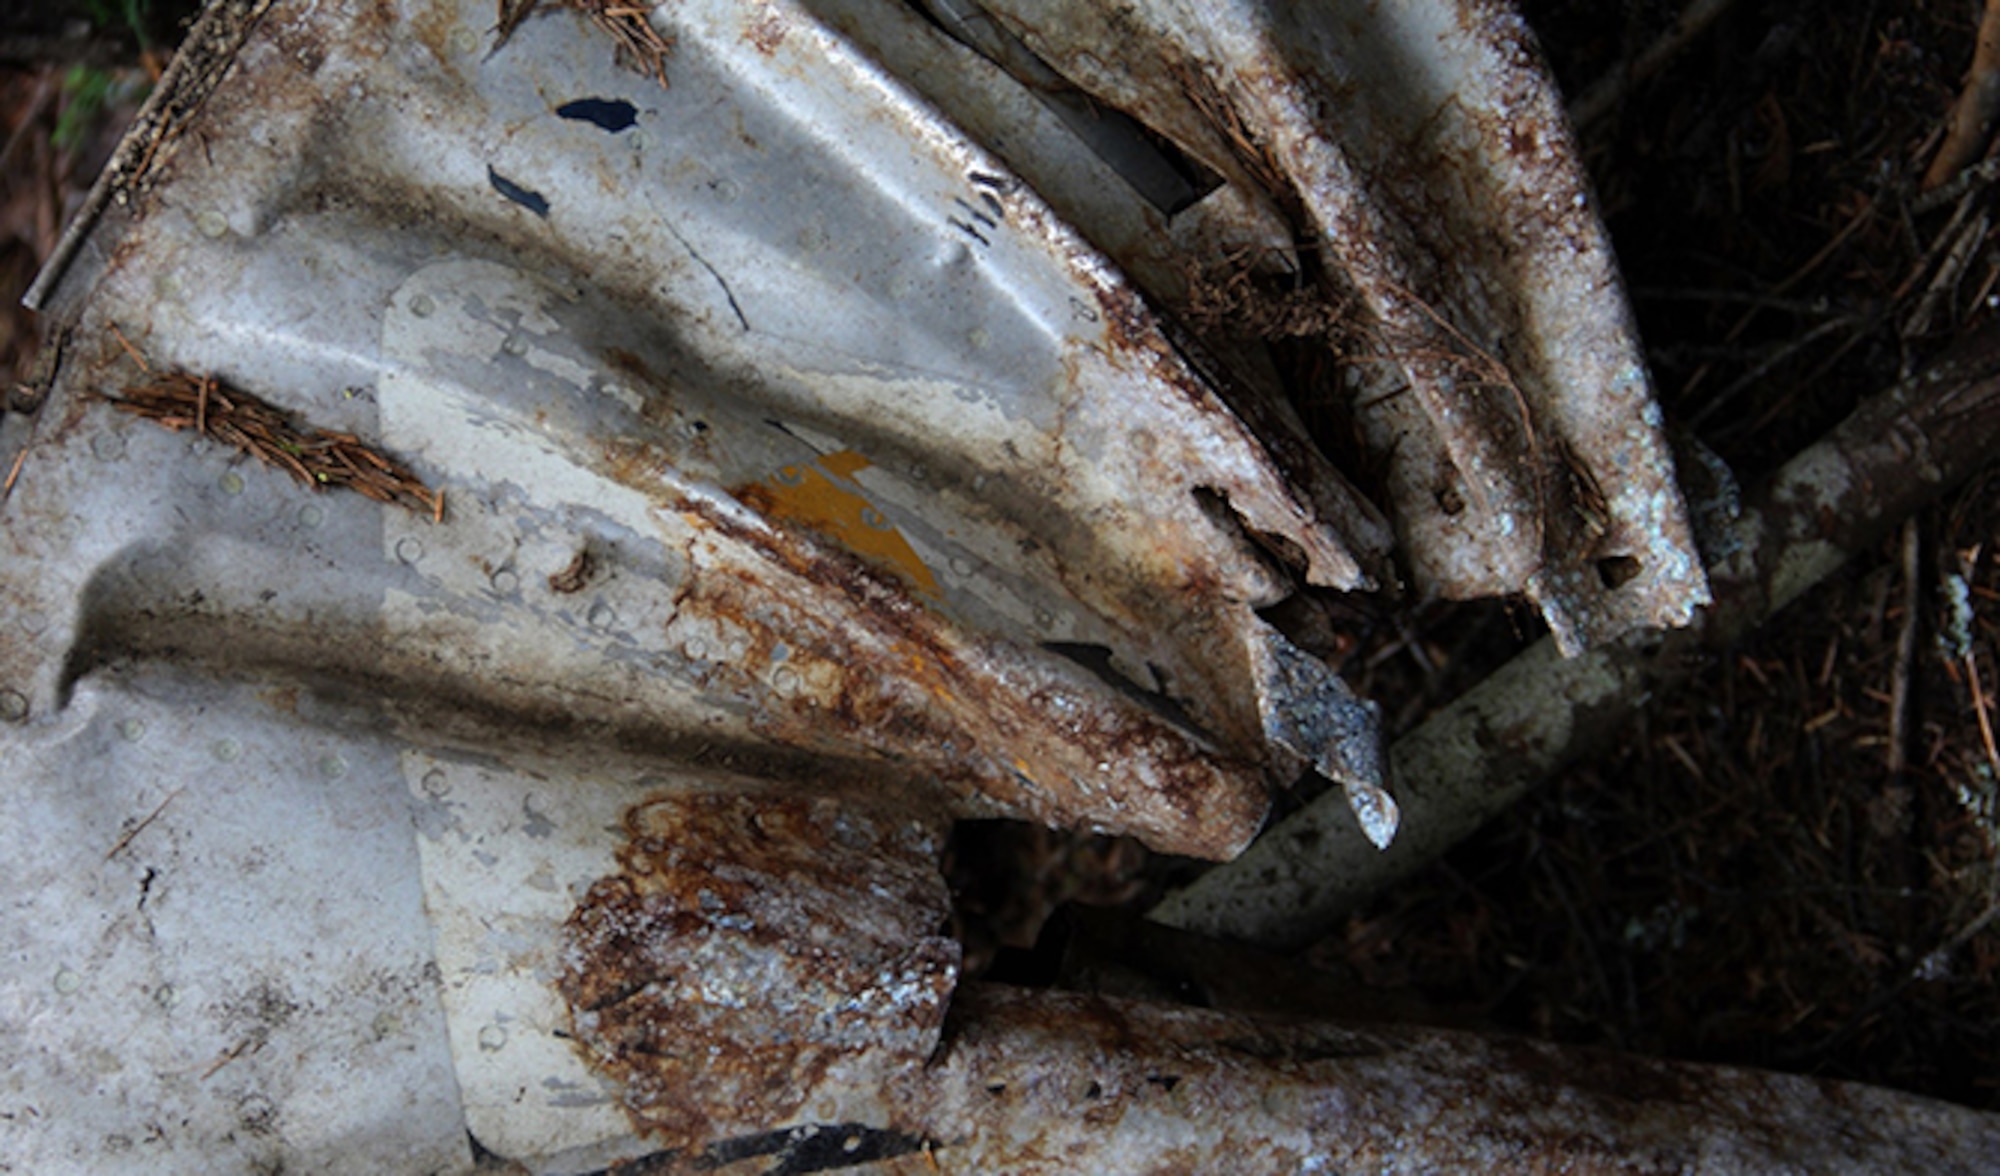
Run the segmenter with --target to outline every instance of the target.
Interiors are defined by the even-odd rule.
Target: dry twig
[[[1987,0],[1977,36],[1973,60],[1964,86],[1948,120],[1944,141],[1923,179],[1922,188],[1928,190],[1946,183],[1985,152],[1994,118],[2000,111],[2000,0]]]
[[[1571,120],[1580,129],[1586,128],[1617,108],[1633,85],[1654,75],[1691,43],[1731,6],[1734,0],[1692,0],[1670,26],[1635,58],[1620,63],[1586,90],[1569,108]]]
[[[1251,125],[1206,72],[1182,62],[1169,65],[1169,70],[1195,108],[1216,130],[1250,180],[1283,206],[1296,206],[1297,197],[1275,152],[1264,138],[1254,132]]]
[[[1921,534],[1918,520],[1913,517],[1905,521],[1901,540],[1901,568],[1904,580],[1903,610],[1891,690],[1887,767],[1892,776],[1900,775],[1906,767],[1911,683],[1915,664],[1921,605]]]
[[[129,845],[137,836],[147,828],[163,813],[165,809],[184,789],[177,788],[170,793],[145,817],[124,834],[120,838],[106,854],[103,860],[108,861]]]

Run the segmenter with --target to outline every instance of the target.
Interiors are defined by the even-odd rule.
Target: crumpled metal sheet
[[[1494,0],[1386,5],[1353,0],[1284,7],[1246,1],[1128,5],[1081,0],[991,0],[990,16],[1075,86],[1145,121],[1242,191],[1296,210],[1299,231],[1325,254],[1331,287],[1358,300],[1374,323],[1373,352],[1349,372],[1355,417],[1383,461],[1402,549],[1420,588],[1454,597],[1522,593],[1535,600],[1567,654],[1641,626],[1683,626],[1708,594],[1611,250],[1575,154],[1560,100],[1518,13]]]
[[[19,480],[0,509],[0,762],[9,781],[7,952],[27,965],[0,981],[15,1021],[10,1155],[146,1172],[224,1162],[334,1170],[464,1166],[470,1137],[546,1172],[584,1172],[671,1146],[666,1165],[855,1164],[962,1146],[982,1085],[923,1087],[922,1060],[1042,1048],[1006,999],[958,998],[934,860],[944,821],[995,814],[1133,833],[1168,851],[1227,857],[1258,830],[1270,788],[1311,763],[1346,786],[1374,838],[1394,831],[1370,706],[1258,616],[1300,580],[1344,590],[1391,586],[1390,523],[1314,451],[1250,354],[1213,355],[1156,309],[1188,296],[1183,257],[1297,246],[1292,194],[1207,149],[1171,110],[1079,135],[1079,112],[1022,84],[1039,62],[1095,92],[1103,83],[1017,13],[1005,39],[962,3],[939,28],[888,0],[693,0],[652,10],[649,36],[672,36],[671,84],[620,63],[600,24],[562,7],[532,11],[503,39],[479,2],[227,0],[205,17],[33,295],[71,338],[40,412],[0,423]],[[1673,616],[1700,592],[1697,570],[1668,607],[1678,502],[1652,448],[1642,377],[1594,390],[1588,365],[1503,380],[1531,405],[1518,436],[1491,410],[1459,437],[1443,409],[1404,424],[1410,453],[1445,453],[1485,521],[1522,518],[1523,484],[1550,481],[1530,435],[1575,408],[1619,443],[1564,424],[1561,454],[1630,463],[1631,484],[1597,470],[1605,533],[1659,545],[1617,598],[1560,582],[1583,556],[1558,536],[1498,550],[1490,581],[1432,568],[1439,548],[1398,496],[1396,530],[1429,588],[1537,592],[1567,641]],[[171,376],[206,396],[258,396],[317,434],[409,467],[434,515],[296,486],[277,442],[258,466],[208,427],[206,399],[173,430],[119,411],[109,398]],[[1229,181],[1176,190],[1150,126]],[[1296,78],[1240,110],[1276,128],[1300,117]],[[1251,79],[1234,50],[1200,49],[1201,77]],[[1441,375],[1411,376],[1427,410],[1453,404]],[[1430,343],[1468,312],[1449,282]],[[1319,147],[1277,144],[1301,176]],[[999,1156],[1033,1120],[1000,1118]],[[1579,211],[1583,260],[1609,266]],[[1376,154],[1408,146],[1352,121]],[[1657,476],[1665,497],[1638,510],[1635,485]],[[1168,1042],[1173,1015],[1130,1012]],[[1607,277],[1592,314],[1623,315]],[[1374,197],[1301,182],[1321,202]],[[1119,1064],[1152,1066],[1142,1041]]]
[[[0,1158],[24,1171],[471,1172],[479,1152],[539,1173],[814,1170],[856,1167],[905,1172],[1382,1169],[1402,1172],[1589,1162],[1641,1171],[1878,1170],[1979,1171],[2000,1141],[1994,1116],[1842,1083],[1649,1061],[1437,1030],[1302,1022],[955,981],[955,947],[937,934],[939,826],[889,806],[811,798],[719,772],[664,771],[655,759],[603,751],[586,762],[523,740],[452,749],[384,724],[379,702],[272,680],[230,683],[168,665],[97,672],[79,684],[62,721],[0,743],[4,829],[1,1003],[10,1031],[0,1098]]]
[[[12,528],[55,574],[7,587],[51,623],[0,669],[45,714],[96,648],[153,648],[161,633],[227,632],[230,659],[304,664],[426,698],[610,726],[623,740],[723,745],[812,759],[814,776],[887,776],[916,792],[945,781],[961,810],[1134,832],[1171,851],[1228,855],[1256,831],[1269,781],[1297,770],[1289,752],[1266,745],[1255,664],[1271,632],[1253,612],[1288,589],[1256,541],[1296,553],[1308,579],[1345,588],[1369,583],[1348,537],[1384,538],[1365,514],[1331,518],[1270,450],[1180,357],[1131,287],[1004,166],[799,7],[721,4],[674,9],[676,86],[617,67],[597,29],[566,11],[534,15],[494,50],[486,9],[359,5],[274,6],[257,20],[227,77],[144,146],[49,299],[80,309],[78,365],[24,468]],[[143,480],[222,477],[231,455],[133,437],[114,490],[152,509],[106,509],[70,540],[45,520],[112,491],[78,452],[135,430],[77,392],[138,378],[108,330],[115,323],[154,366],[216,377],[406,459],[448,496],[442,525],[392,512],[363,543],[385,558],[325,575],[277,553],[289,534],[213,551],[231,524]],[[582,559],[596,574],[567,594],[548,580]],[[143,549],[172,574],[124,575]],[[252,504],[286,492],[246,471]]]

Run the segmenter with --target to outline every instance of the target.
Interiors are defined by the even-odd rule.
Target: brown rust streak
[[[681,513],[699,525],[755,550],[785,575],[810,587],[803,594],[780,578],[711,568],[692,578],[677,603],[678,616],[716,619],[749,630],[752,646],[743,658],[711,669],[760,701],[753,720],[764,735],[789,746],[830,751],[857,746],[884,761],[916,764],[940,778],[1046,823],[1118,826],[1173,852],[1218,855],[1234,851],[1261,820],[1266,798],[1257,766],[1207,749],[1135,704],[1111,697],[1053,660],[999,643],[961,638],[892,579],[859,559],[801,536],[746,525],[701,502],[685,501]],[[800,677],[799,698],[780,698],[766,683],[783,668]],[[1114,813],[1086,794],[1083,779],[1120,798],[1122,812]],[[861,624],[827,613],[825,600],[845,601]],[[772,660],[780,642],[787,648],[783,662]]]
[[[747,30],[747,38],[757,51],[767,57],[773,56],[786,40],[789,31],[784,21],[775,13],[767,10],[750,24]]]
[[[815,799],[708,793],[657,796],[627,810],[617,872],[595,882],[565,924],[564,969],[555,984],[570,1007],[572,1039],[588,1065],[624,1086],[624,1106],[636,1129],[675,1148],[780,1125],[799,1111],[836,1062],[871,1064],[886,1073],[917,1069],[935,1045],[959,961],[955,943],[932,935],[949,907],[933,858],[935,840],[910,823]]]
[[[551,591],[560,594],[573,594],[582,590],[587,584],[595,569],[595,561],[589,548],[578,551],[570,563],[547,578]]]

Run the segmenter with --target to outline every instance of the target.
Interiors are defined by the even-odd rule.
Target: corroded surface
[[[567,10],[535,14],[495,49],[485,9],[356,2],[269,10],[151,158],[148,184],[100,220],[59,291],[82,309],[79,365],[134,375],[107,333],[114,322],[152,362],[241,388],[404,462],[449,504],[434,520],[385,520],[379,565],[355,566],[345,584],[253,542],[225,575],[204,561],[227,528],[202,511],[94,524],[91,543],[35,553],[69,570],[21,589],[51,615],[68,615],[0,668],[37,713],[55,708],[67,676],[124,652],[306,667],[412,702],[528,726],[603,729],[624,746],[724,748],[733,760],[772,752],[819,780],[875,779],[905,796],[944,786],[959,811],[1127,831],[1173,851],[1223,857],[1245,845],[1298,755],[1268,742],[1264,711],[1285,701],[1256,670],[1269,631],[1253,610],[1286,594],[1292,577],[1356,588],[1381,569],[1388,530],[1293,432],[1249,424],[1179,355],[1137,291],[1000,162],[842,43],[791,35],[819,18],[791,5],[689,7],[674,13],[684,85],[665,90],[604,58],[601,32]],[[22,518],[59,514],[76,495],[56,471],[103,430],[73,378],[23,467]],[[828,118],[869,129],[803,174]],[[138,549],[158,540],[173,575],[126,576]],[[225,479],[158,456],[137,478]],[[266,290],[302,271],[320,275],[309,289]]]
[[[922,826],[910,837],[909,822],[796,799],[698,795],[654,800],[628,812],[619,872],[593,884],[564,928],[566,944],[558,987],[571,1007],[574,1039],[593,1067],[622,1084],[624,1105],[643,1134],[681,1148],[788,1122],[840,1066],[839,1081],[857,1086],[919,1069],[935,1044],[958,968],[958,944],[934,934],[948,913],[948,899]]]
[[[1227,857],[1256,833],[1273,786],[1311,762],[1346,785],[1378,838],[1392,826],[1370,708],[1259,616],[1301,582],[1348,591],[1395,587],[1394,534],[1427,590],[1533,592],[1567,641],[1679,616],[1701,590],[1675,529],[1679,515],[1592,215],[1564,199],[1581,191],[1537,69],[1508,14],[1478,6],[1354,11],[1303,38],[1284,15],[1095,12],[1054,44],[1030,17],[977,52],[890,0],[691,0],[650,10],[515,6],[500,23],[486,0],[239,3],[215,9],[34,295],[74,329],[8,498],[0,581],[0,718],[10,742],[198,790],[249,756],[334,798],[361,769],[394,803],[330,816],[402,852],[400,933],[435,953],[409,994],[427,1032],[370,1020],[368,1032],[421,1049],[427,1094],[453,1089],[462,1115],[419,1124],[441,1168],[470,1139],[551,1171],[945,1163],[981,1171],[1385,1160],[1395,1089],[1453,1106],[1452,1131],[1543,1131],[1547,1056],[1454,1039],[1276,1027],[1205,1014],[983,990],[960,995],[935,857],[944,819],[995,814],[1136,834],[1162,850]],[[1341,260],[1415,395],[1386,397],[1379,448],[1410,456],[1386,518],[1316,453],[1254,356],[1210,349],[1155,309],[1187,294],[1181,261],[1312,247]],[[376,455],[436,493],[422,515],[300,489],[218,445],[130,419],[98,398],[149,364],[206,388],[235,387]],[[340,1083],[277,1050],[271,984],[215,998],[233,1040],[181,1042],[164,1014],[144,1030],[215,1070],[161,1078],[190,1103],[188,1151],[232,1128],[307,1123],[322,1102],[393,1119],[401,1090]],[[277,684],[254,705],[235,694],[136,762],[141,726],[95,724],[88,707],[122,677]],[[130,1115],[89,1072],[50,1063],[44,1155]],[[1219,176],[1160,177],[1136,215],[1100,150],[1165,151],[1154,131]],[[1445,78],[1472,97],[1435,119],[1437,95],[1373,84],[1439,19]],[[1025,79],[1063,77],[1126,108],[1121,131],[1085,140]],[[65,998],[80,974],[54,952],[110,952],[117,923],[19,932]],[[209,900],[321,910],[248,852]],[[84,878],[177,826],[169,792],[106,857],[91,825]],[[46,1020],[45,1059],[108,1051],[107,1021]],[[227,1072],[268,1078],[273,1095],[226,1114],[205,1082]],[[1479,1103],[1470,1074],[1487,1068],[1521,1097]],[[1637,577],[1599,585],[1602,559],[1641,561]],[[632,71],[592,14],[628,49],[661,50]],[[241,712],[273,710],[251,745]],[[361,934],[340,919],[328,956]]]
[[[1583,1173],[1985,1171],[2000,1148],[2000,1118],[1944,1104],[1832,1081],[1661,1062],[1525,1041],[1428,1030],[1293,1023],[1093,997],[969,986],[954,1003],[949,1041],[929,1071],[909,1077],[912,1121],[938,1142],[935,1161],[944,1171],[1094,1172],[1323,1172],[1556,1171]]]
[[[1607,238],[1573,151],[1565,116],[1526,26],[1509,5],[1488,0],[1387,5],[1345,2],[1297,10],[1242,3],[1132,7],[1083,0],[998,0],[986,7],[1073,85],[1143,120],[1238,187],[1287,212],[1300,239],[1326,251],[1330,296],[1359,304],[1369,340],[1348,376],[1356,419],[1383,462],[1402,550],[1422,589],[1458,597],[1520,592],[1536,600],[1568,654],[1636,627],[1685,624],[1706,590]]]

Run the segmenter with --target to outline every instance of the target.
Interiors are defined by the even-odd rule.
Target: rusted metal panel
[[[1248,1171],[1289,1172],[1582,1171],[1587,1172],[1982,1171],[2000,1146],[2000,1122],[1963,1108],[1835,1082],[1573,1051],[1538,1042],[1427,1030],[1299,1024],[1098,998],[967,985],[954,1003],[953,1022],[961,1027],[928,1072],[911,1080],[927,1088],[909,1122],[933,1139],[937,1166],[946,1171]]]
[[[1291,7],[1243,3],[1129,6],[1062,0],[995,0],[987,9],[1073,84],[1145,120],[1237,186],[1297,211],[1300,233],[1325,253],[1332,290],[1356,298],[1372,321],[1372,346],[1350,373],[1356,416],[1384,461],[1402,548],[1421,587],[1453,597],[1522,593],[1537,601],[1566,654],[1639,626],[1684,625],[1707,594],[1613,258],[1556,95],[1525,25],[1510,6],[1485,0],[1389,5],[1355,2]]]
[[[1301,224],[1346,264],[1413,382],[1380,446],[1463,473],[1468,519],[1515,539],[1446,552],[1432,485],[1393,501],[1407,560],[1431,589],[1536,593],[1565,643],[1680,617],[1701,592],[1646,399],[1596,223],[1580,208],[1465,253],[1480,275],[1449,278],[1420,263],[1448,244],[1393,228],[1431,215],[1470,241],[1534,184],[1575,182],[1558,130],[1535,142],[1549,173],[1502,169],[1458,115],[1427,123],[1401,91],[1352,121],[1312,107],[1311,76],[1265,42],[1300,30],[1231,8],[1212,27],[1162,6],[1094,67],[1086,51],[1117,28],[1063,8],[1073,40],[1010,8],[1007,29],[956,2],[932,24],[890,0],[694,0],[650,9],[447,1],[240,2],[212,8],[33,295],[72,339],[38,412],[0,422],[19,479],[0,508],[0,751],[23,821],[4,848],[12,892],[93,913],[92,921],[11,920],[0,932],[26,976],[0,979],[25,1028],[8,1047],[67,1114],[7,1119],[29,1160],[141,1171],[229,1163],[378,1171],[392,1145],[431,1168],[469,1165],[472,1140],[534,1169],[948,1163],[977,1168],[1166,1164],[1262,1132],[1267,1159],[1378,1155],[1379,1139],[1315,1108],[1415,1081],[1456,1097],[1499,1047],[1422,1037],[1382,1073],[1333,1073],[1285,1045],[1352,1035],[957,986],[935,857],[949,819],[1000,814],[1135,834],[1161,850],[1226,857],[1251,840],[1276,785],[1310,764],[1341,783],[1375,844],[1395,833],[1372,706],[1258,616],[1302,581],[1348,591],[1393,586],[1390,523],[1314,451],[1253,350],[1210,349],[1161,312],[1195,297],[1183,256],[1269,251],[1298,273]],[[1492,13],[1443,46],[1438,86],[1536,108],[1547,88]],[[1335,74],[1454,9],[1405,18],[1355,11],[1295,48]],[[1033,92],[1045,71],[1131,102],[1108,130]],[[1343,188],[1325,177],[1412,149],[1447,194],[1420,198],[1383,175]],[[1077,1124],[1046,1122],[1088,1051],[1107,1069]],[[1643,547],[1641,575],[1617,590],[1568,583],[1625,546]],[[328,1058],[363,1036],[396,1058],[361,1082]],[[1158,131],[1216,172],[1177,195]],[[302,955],[338,955],[337,984],[281,984]],[[156,892],[186,897],[188,920],[163,926],[145,912]],[[1523,1111],[1495,1103],[1450,1121],[1515,1128]],[[138,1150],[134,1105],[179,1115]],[[1117,76],[1163,43],[1168,75]],[[1478,368],[1501,327],[1530,343]],[[266,1001],[228,987],[242,973],[270,974]],[[1237,152],[1253,126],[1282,166]],[[378,939],[357,911],[387,893]],[[157,995],[200,990],[200,1018]]]
[[[962,809],[1133,831],[1176,851],[1226,855],[1247,841],[1292,753],[1267,746],[1255,665],[1272,634],[1252,612],[1286,589],[1243,533],[1275,537],[1301,553],[1313,581],[1356,588],[1367,582],[1341,531],[1164,338],[1134,290],[1003,165],[799,8],[725,5],[676,9],[679,85],[667,89],[606,59],[596,28],[566,11],[535,14],[492,50],[484,8],[275,7],[258,19],[227,80],[154,140],[50,298],[78,306],[94,385],[139,377],[107,333],[114,322],[157,369],[216,378],[407,460],[452,503],[443,520],[385,519],[380,550],[398,555],[304,618],[283,586],[205,591],[180,627],[212,625],[324,669],[463,692],[490,708],[562,713],[580,695],[611,699],[594,715],[637,739],[693,738],[783,749],[955,787]],[[58,698],[65,647],[95,625],[146,645],[116,617],[73,612],[6,669],[44,711]],[[59,441],[88,445],[99,411],[73,398],[52,408],[78,427],[37,443],[16,509],[72,500]],[[129,517],[101,550],[47,553],[75,570],[207,522]],[[565,601],[538,586],[587,551],[601,575]],[[142,595],[96,601],[130,619],[164,610]],[[1099,650],[1110,686],[1060,651]],[[829,118],[852,130],[829,144]]]

